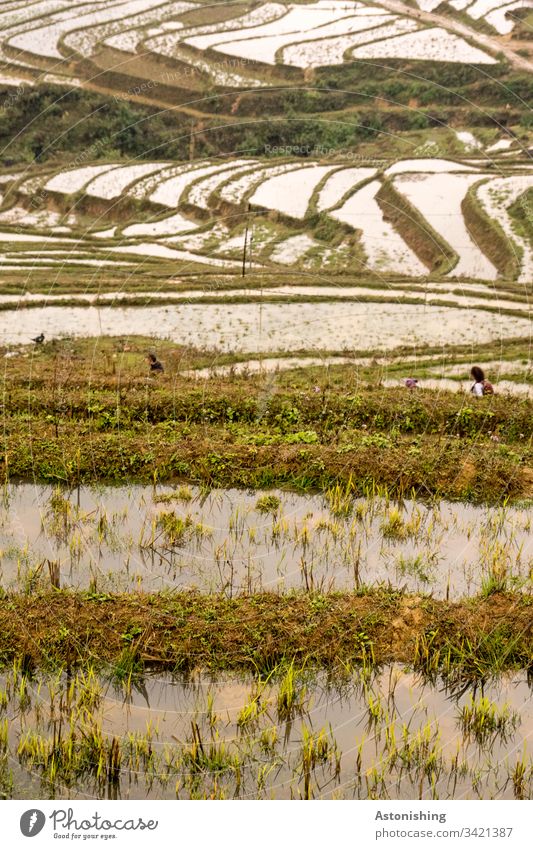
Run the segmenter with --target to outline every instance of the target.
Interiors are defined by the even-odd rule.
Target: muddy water
[[[422,378],[419,382],[419,389],[421,390],[425,388],[440,391],[451,391],[460,392],[470,395],[470,391],[473,383],[472,379],[462,380],[462,381],[445,378]],[[495,392],[500,395],[510,394],[533,398],[533,385],[506,380],[499,380],[495,387]],[[385,387],[403,387],[405,382],[401,379],[385,379],[380,382]]]
[[[141,335],[157,338],[168,338],[177,343],[224,351],[265,352],[284,351],[289,352],[304,349],[330,350],[349,349],[385,351],[403,345],[413,347],[445,344],[478,343],[529,335],[532,328],[527,318],[487,313],[480,310],[384,303],[323,303],[183,304],[174,306],[128,307],[68,307],[52,306],[15,311],[5,310],[0,313],[0,340],[2,344],[22,344],[43,331],[48,338],[94,336]]]
[[[112,303],[121,301],[127,304],[128,300],[144,298],[147,302],[161,300],[174,301],[197,301],[216,298],[222,300],[234,298],[245,298],[251,302],[267,297],[314,297],[341,299],[357,301],[365,297],[380,298],[385,303],[391,302],[398,303],[404,298],[424,298],[427,304],[437,301],[450,300],[458,307],[473,307],[520,311],[526,315],[531,312],[531,307],[527,300],[500,299],[492,298],[488,301],[485,296],[487,289],[477,292],[475,287],[462,287],[461,294],[457,294],[455,285],[447,287],[443,285],[437,290],[429,286],[419,290],[383,287],[381,290],[363,286],[352,287],[328,286],[298,286],[274,286],[252,289],[211,289],[183,290],[175,292],[123,291],[79,294],[27,293],[23,295],[0,295],[0,304],[11,304],[23,307],[34,302],[55,305],[72,303],[78,301],[82,303]],[[279,243],[279,247],[303,244],[304,252],[313,245],[308,236],[296,236]]]
[[[8,719],[8,753],[14,781],[13,797],[83,798],[88,796],[134,798],[210,797],[217,791],[228,798],[298,798],[306,794],[315,798],[391,798],[424,799],[515,798],[518,789],[511,778],[519,761],[531,764],[533,721],[531,691],[524,674],[501,678],[480,688],[453,693],[440,682],[431,685],[407,669],[394,665],[364,676],[356,669],[334,683],[319,675],[296,669],[292,684],[293,704],[285,714],[278,700],[288,681],[284,672],[277,673],[265,683],[237,676],[215,681],[201,675],[188,682],[168,676],[147,676],[125,689],[102,678],[90,678],[87,672],[52,677],[41,672],[33,681],[7,671],[0,679],[0,688],[6,695],[2,712]],[[96,779],[90,760],[68,776],[59,769],[53,785],[47,781],[41,763],[17,757],[28,730],[46,742],[59,730],[64,738],[75,727],[77,744],[91,728],[109,740],[115,736],[122,748],[120,776],[115,785]],[[461,709],[485,696],[498,717],[505,716],[498,729],[479,737],[461,722]],[[327,751],[305,770],[305,739],[311,734],[327,742]],[[201,742],[206,759],[199,763],[193,749],[193,733]],[[528,799],[533,789],[527,772],[520,792]],[[257,705],[255,719],[245,722],[246,706]]]
[[[308,357],[282,357],[245,360],[227,365],[185,370],[182,374],[187,377],[200,380],[232,376],[273,373],[280,371],[317,366],[325,368],[336,365],[350,364],[354,367],[375,365],[379,362],[372,358],[353,358],[338,356]],[[419,378],[418,390],[429,389],[440,391],[449,391],[471,393],[472,379],[458,380],[437,376]],[[533,397],[533,386],[530,384],[498,379],[495,388],[496,393]],[[503,364],[500,373],[507,371],[512,374],[521,373],[529,375],[529,369],[520,362]],[[405,378],[380,379],[380,386],[405,389]],[[463,375],[469,370],[463,364],[448,372]],[[404,363],[416,362],[418,357],[402,357]],[[406,373],[412,376],[416,375],[416,364],[414,368],[406,368]]]
[[[391,586],[453,599],[477,593],[491,574],[505,574],[509,587],[531,587],[530,572],[533,560],[532,518],[526,509],[486,508],[442,502],[434,506],[408,501],[401,508],[377,498],[356,500],[347,505],[346,515],[341,515],[326,495],[303,496],[279,491],[268,493],[279,499],[279,503],[262,504],[272,512],[261,511],[263,493],[219,489],[203,494],[197,489],[162,487],[83,488],[70,492],[26,484],[9,486],[0,509],[0,583],[5,589],[50,584],[49,561],[58,562],[61,586],[115,591],[142,588],[148,590],[196,588],[203,592],[221,592],[229,596],[259,591],[352,589],[362,584]],[[173,540],[169,538],[160,522],[164,513],[178,526]]]

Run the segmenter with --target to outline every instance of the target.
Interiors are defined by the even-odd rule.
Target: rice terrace
[[[533,286],[533,0],[296,0],[292,2],[173,0],[7,0],[0,8],[0,357],[2,365],[0,479],[0,799],[185,799],[530,800],[533,796],[533,391],[531,317]]]

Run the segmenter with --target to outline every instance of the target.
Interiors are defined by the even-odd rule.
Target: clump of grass
[[[513,620],[518,614],[516,601],[508,621],[495,624],[489,631],[479,631],[469,636],[459,630],[452,639],[446,633],[444,628],[433,628],[417,636],[414,649],[413,662],[414,668],[422,670],[432,681],[438,673],[450,682],[483,680],[488,677],[497,675],[510,668],[519,669],[526,668],[530,665],[531,650],[522,644],[521,636],[513,630]],[[472,607],[462,610],[463,623],[471,613]],[[529,611],[527,615],[530,620],[531,615]]]
[[[386,714],[385,709],[382,703],[379,693],[377,695],[373,693],[365,686],[365,697],[367,706],[369,726],[378,725],[384,718]]]
[[[402,743],[398,750],[398,755],[404,766],[409,769],[417,769],[433,781],[438,777],[444,766],[444,762],[440,740],[440,729],[429,721],[414,733],[410,732],[408,727],[404,724],[402,730]]]
[[[193,770],[221,773],[228,771],[234,771],[240,783],[239,775],[241,766],[239,756],[223,740],[215,739],[208,742],[203,740],[198,724],[193,719],[191,723],[192,733],[192,739],[189,745],[185,747],[183,754],[185,762],[189,764]]]
[[[527,798],[527,789],[526,785],[528,768],[524,752],[524,754],[521,759],[516,762],[515,766],[510,775],[513,785],[513,794],[516,799],[523,800]],[[533,769],[529,767],[530,778],[533,774]]]
[[[306,687],[302,680],[302,672],[296,668],[293,660],[288,667],[279,685],[277,697],[277,711],[279,721],[288,721],[293,718],[295,714],[303,710],[305,705]]]
[[[20,739],[17,750],[18,760],[33,770],[39,770],[42,776],[49,784],[53,788],[58,779],[69,786],[77,776],[94,775],[100,787],[113,785],[118,786],[120,781],[122,753],[118,739],[114,737],[110,740],[103,734],[100,723],[94,720],[82,723],[79,733],[71,725],[63,735],[59,731],[55,731],[52,737],[46,737],[31,729]]]
[[[0,752],[6,752],[8,745],[8,719],[6,718],[0,721]]]
[[[487,572],[482,579],[481,594],[484,598],[492,594],[500,592],[506,592],[509,588],[509,581],[510,559],[509,552],[505,545],[498,541],[490,541],[485,543],[482,539],[482,559],[487,567]]]
[[[241,731],[246,728],[252,728],[256,726],[259,720],[267,712],[267,703],[263,703],[263,695],[266,682],[262,682],[255,687],[251,694],[250,700],[243,706],[238,715],[237,720],[237,725]]]
[[[192,489],[187,484],[179,487],[176,491],[169,493],[162,493],[154,496],[154,503],[168,503],[174,501],[189,502],[194,498]]]
[[[73,506],[69,500],[62,495],[61,488],[57,487],[49,499],[47,516],[48,522],[48,531],[52,534],[60,538],[65,537],[68,533],[74,520],[74,510]]]
[[[143,673],[143,663],[136,648],[130,645],[126,645],[114,663],[110,668],[110,677],[116,684],[120,684],[128,694],[131,690],[132,682]]]
[[[200,538],[204,536],[208,533],[208,529],[200,523],[195,523],[189,513],[184,518],[175,514],[174,512],[170,511],[161,513],[157,519],[156,527],[162,531],[166,543],[171,547],[178,547],[183,545],[192,537]]]
[[[402,539],[406,537],[405,524],[401,514],[398,508],[392,508],[385,519],[380,523],[381,530],[384,537],[396,539]]]
[[[339,518],[346,518],[350,516],[353,510],[353,498],[354,488],[351,476],[345,484],[338,483],[326,490],[325,497],[332,515]]]
[[[13,773],[9,766],[9,757],[6,753],[0,756],[0,799],[7,799],[12,798],[14,782],[13,777]]]
[[[416,578],[423,583],[429,583],[432,579],[430,566],[422,555],[407,557],[400,555],[396,563],[397,569],[402,576],[409,575]]]
[[[257,501],[255,505],[255,509],[260,512],[265,513],[276,513],[279,509],[281,505],[281,501],[280,498],[272,494],[260,497]]]
[[[278,738],[278,731],[277,726],[274,725],[263,730],[259,739],[259,744],[262,751],[266,754],[271,754],[275,751]]]
[[[381,523],[380,528],[384,537],[394,540],[403,540],[417,534],[421,524],[421,517],[419,513],[415,513],[409,521],[405,521],[399,508],[393,506]]]
[[[505,704],[500,707],[496,704],[491,702],[487,697],[481,697],[476,700],[472,694],[468,703],[462,707],[459,718],[463,730],[474,737],[479,743],[483,743],[489,738],[498,734],[505,738],[511,734],[520,722],[520,717],[516,712],[512,711],[509,705]]]
[[[172,546],[178,546],[184,543],[193,524],[191,517],[188,515],[184,518],[178,516],[172,512],[165,512],[160,515],[157,520],[157,527],[163,531],[167,543]]]
[[[340,773],[340,755],[331,734],[331,728],[329,735],[325,728],[320,729],[318,732],[314,733],[304,723],[302,726],[302,767],[304,778],[304,799],[311,799],[311,774],[318,764],[327,762],[335,755],[335,774],[337,777]]]
[[[482,597],[487,597],[493,594],[506,592],[508,588],[508,581],[506,573],[500,573],[496,571],[492,571],[482,579],[481,592]]]

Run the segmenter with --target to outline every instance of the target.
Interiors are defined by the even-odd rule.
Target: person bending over
[[[147,357],[150,367],[150,372],[163,372],[164,370],[163,364],[158,360],[155,354],[151,353]]]
[[[494,395],[494,389],[492,385],[485,377],[483,370],[477,366],[471,368],[471,376],[475,381],[470,390],[476,397],[481,397],[485,395]]]

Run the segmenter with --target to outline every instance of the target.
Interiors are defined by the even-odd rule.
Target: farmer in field
[[[150,368],[150,373],[160,373],[164,372],[164,368],[162,363],[158,360],[155,354],[149,353],[147,358]]]
[[[475,381],[470,390],[476,397],[481,397],[485,395],[494,395],[494,389],[492,385],[485,377],[483,370],[477,366],[471,368],[471,376]]]

